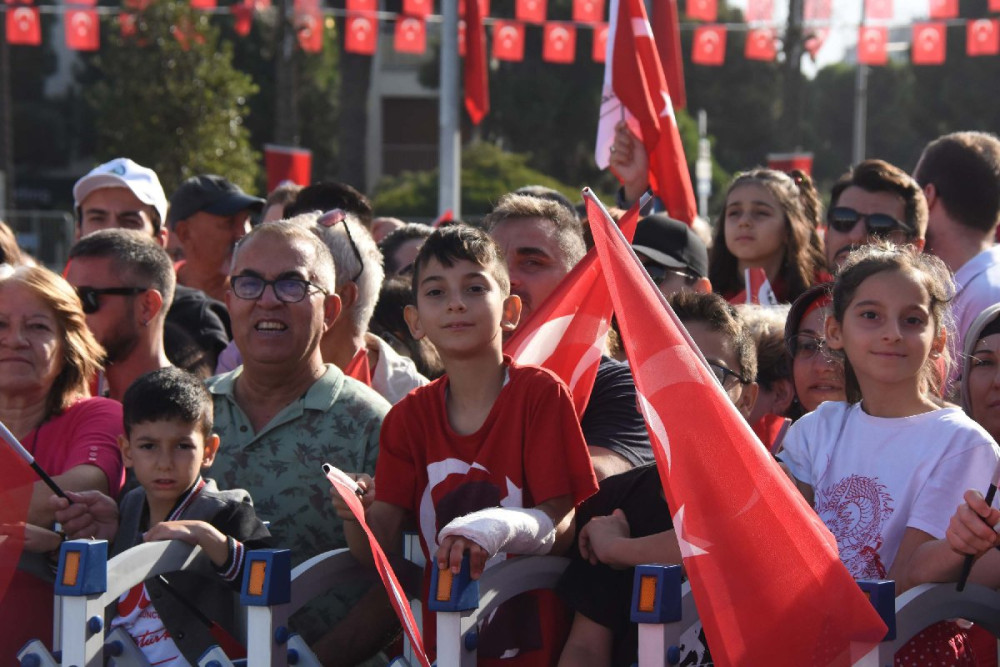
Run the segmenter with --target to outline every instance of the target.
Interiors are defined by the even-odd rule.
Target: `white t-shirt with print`
[[[836,538],[841,560],[856,579],[884,578],[891,567],[906,527],[914,527],[940,540],[966,489],[987,489],[1000,456],[1000,449],[987,432],[957,408],[943,408],[905,418],[878,418],[865,413],[859,404],[827,401],[795,423],[788,432],[781,457],[797,480],[813,486],[815,509]]]
[[[179,650],[164,625],[150,599],[144,583],[140,583],[120,596],[117,606],[117,611],[110,628],[123,627],[152,666],[161,667],[188,667],[188,663]]]

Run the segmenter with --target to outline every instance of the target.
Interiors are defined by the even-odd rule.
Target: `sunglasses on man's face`
[[[86,286],[81,286],[75,288],[78,295],[82,303],[82,309],[85,314],[95,314],[100,308],[100,296],[106,295],[127,296],[135,296],[148,290],[150,288],[136,287],[120,287],[98,288]]]
[[[914,231],[911,227],[897,220],[890,215],[881,213],[863,214],[854,209],[847,207],[833,207],[828,213],[828,224],[830,228],[840,233],[850,233],[855,227],[859,221],[864,220],[865,225],[868,235],[878,237],[886,237],[895,232],[901,232],[908,236],[912,236]]]

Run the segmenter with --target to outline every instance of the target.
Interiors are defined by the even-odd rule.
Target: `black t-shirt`
[[[569,554],[571,561],[556,587],[556,592],[574,611],[611,630],[614,636],[612,665],[630,666],[637,661],[637,626],[629,620],[635,568],[616,570],[603,564],[592,565],[581,557],[575,543]],[[596,494],[581,504],[577,511],[577,524],[578,532],[592,517],[608,515],[615,509],[621,509],[628,520],[632,537],[643,537],[672,529],[671,513],[663,495],[656,464],[647,464],[605,479]]]
[[[177,284],[173,300],[165,320],[164,340],[167,356],[173,364],[189,369],[190,359],[197,357],[189,350],[192,344],[203,353],[206,365],[210,367],[210,374],[214,374],[214,370],[218,355],[225,349],[231,338],[230,318],[225,305],[209,297],[199,290]]]
[[[622,456],[634,466],[640,465],[654,461],[647,428],[642,416],[638,409],[636,387],[628,364],[606,357],[602,357],[588,404],[581,419],[581,425],[587,445],[604,447]]]

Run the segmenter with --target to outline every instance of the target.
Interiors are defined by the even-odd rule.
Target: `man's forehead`
[[[73,285],[77,285],[81,284],[90,276],[102,274],[106,274],[112,271],[112,259],[108,257],[86,257],[74,257],[69,263],[67,268],[66,275],[67,280]]]
[[[234,256],[233,272],[250,271],[263,275],[277,275],[295,273],[305,276],[309,275],[314,261],[313,248],[300,240],[270,234],[247,237],[239,244],[237,252]]]
[[[498,223],[490,233],[507,252],[515,249],[530,248],[542,248],[550,246],[554,248],[558,246],[558,230],[554,222],[546,218],[531,217],[533,218],[512,218]]]
[[[152,207],[145,204],[128,188],[124,187],[107,187],[95,190],[89,194],[81,203],[81,208],[87,209],[92,206],[102,206],[112,200],[119,202],[138,210],[145,210]]]

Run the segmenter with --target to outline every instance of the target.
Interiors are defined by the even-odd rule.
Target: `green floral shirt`
[[[342,523],[333,510],[329,494],[330,484],[320,468],[325,461],[345,471],[361,471],[374,475],[381,423],[390,406],[380,395],[361,383],[348,378],[334,365],[327,364],[325,373],[302,397],[285,407],[259,432],[255,432],[249,418],[236,402],[233,389],[243,367],[212,378],[206,382],[214,402],[214,429],[222,442],[209,474],[224,488],[243,488],[250,492],[258,516],[268,523],[275,547],[291,549],[293,564],[298,564],[322,552],[346,546]],[[333,596],[326,596],[314,611],[296,617],[296,629],[310,642],[342,615],[359,593],[346,591]]]

